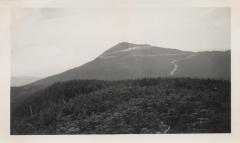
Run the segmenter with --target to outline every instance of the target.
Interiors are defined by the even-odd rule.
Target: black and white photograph
[[[0,0],[0,143],[162,143],[240,143],[240,87],[240,59],[240,0],[234,0],[95,0]]]
[[[230,7],[137,7],[133,6],[122,7],[86,6],[81,8],[15,8],[11,10],[11,90],[10,135],[54,135],[115,134],[176,134],[209,133],[231,133],[231,52]]]

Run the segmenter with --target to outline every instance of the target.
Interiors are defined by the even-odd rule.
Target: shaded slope
[[[175,76],[180,77],[187,77],[206,78],[210,78],[221,79],[230,80],[231,78],[231,58],[230,51],[221,52],[215,51],[211,52],[201,52],[197,53],[190,59],[177,62],[178,66],[178,68],[175,73]]]
[[[113,47],[105,52],[94,60],[81,66],[72,69],[56,75],[45,78],[34,83],[31,85],[38,85],[47,86],[52,84],[56,82],[59,82],[76,79],[91,79],[110,80],[133,79],[137,78],[150,77],[165,76],[169,76],[169,72],[171,69],[171,65],[170,61],[177,58],[180,58],[192,53],[193,52],[188,52],[182,51],[175,49],[170,49],[152,46],[150,45],[132,44],[130,43],[122,42]]]

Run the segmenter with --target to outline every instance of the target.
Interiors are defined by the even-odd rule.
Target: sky
[[[217,8],[211,7],[207,8],[199,7],[160,7],[156,6],[112,5],[86,5],[86,6],[75,8],[18,8],[12,9],[11,24],[11,76],[23,76],[44,77],[60,73],[67,70],[81,65],[94,59],[108,49],[120,42],[127,42],[139,44],[148,44],[161,47],[192,51],[199,51],[226,50],[230,49],[230,8]]]

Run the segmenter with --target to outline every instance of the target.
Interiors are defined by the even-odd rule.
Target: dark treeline
[[[153,133],[218,133],[231,131],[231,109],[230,88],[231,86],[229,81],[206,79],[174,78],[145,78],[145,79],[114,81],[88,80],[75,80],[66,82],[58,83],[34,93],[28,98],[17,108],[11,111],[11,134],[100,134]]]

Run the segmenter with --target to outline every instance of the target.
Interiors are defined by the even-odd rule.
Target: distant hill
[[[36,81],[40,79],[40,78],[28,76],[19,77],[13,76],[11,78],[11,86],[22,86],[28,84],[29,84]]]

